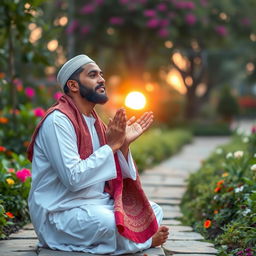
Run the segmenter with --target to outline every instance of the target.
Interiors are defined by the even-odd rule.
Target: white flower
[[[255,158],[256,158],[256,153],[252,156]]]
[[[246,209],[242,212],[243,216],[245,216],[249,213],[251,213],[251,210],[247,208],[248,209]]]
[[[234,189],[235,193],[237,193],[242,192],[244,188],[243,186],[240,187],[235,188],[235,191]]]
[[[233,156],[234,155],[230,152],[226,155],[226,159],[232,158]]]
[[[223,153],[223,149],[221,148],[217,148],[215,152],[217,153],[215,154],[222,154]]]
[[[249,142],[249,138],[248,137],[244,137],[243,140],[244,143],[248,143]]]
[[[238,151],[234,152],[234,157],[238,159],[242,158],[244,154],[244,152],[242,151]]]
[[[256,164],[252,165],[250,169],[253,171],[256,171]]]

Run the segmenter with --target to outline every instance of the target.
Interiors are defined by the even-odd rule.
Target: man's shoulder
[[[56,124],[57,125],[61,125],[72,124],[68,117],[65,114],[58,110],[55,110],[49,114],[44,121],[44,126],[52,125]]]

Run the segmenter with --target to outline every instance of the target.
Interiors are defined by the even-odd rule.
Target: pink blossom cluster
[[[28,177],[31,177],[31,173],[30,169],[23,168],[23,169],[17,171],[16,173],[16,177],[20,180],[22,181],[20,182],[25,182]]]
[[[228,33],[228,31],[226,27],[222,25],[218,25],[220,26],[216,26],[215,29],[216,33],[221,36],[226,36]]]
[[[26,87],[25,90],[25,95],[29,98],[33,98],[35,95],[35,90],[34,89],[30,87]]]
[[[73,32],[78,29],[79,25],[78,21],[77,20],[73,20],[73,22],[72,20],[66,29],[66,33],[69,34],[75,33]]]
[[[57,100],[64,94],[61,92],[56,92],[54,95],[54,99]]]
[[[37,117],[43,117],[45,114],[45,110],[43,108],[39,107],[37,109],[36,107],[33,111],[34,115]]]
[[[191,10],[195,9],[195,3],[192,1],[176,1],[174,0],[173,2],[174,6],[178,9],[187,9]]]
[[[124,23],[124,19],[120,17],[114,16],[116,17],[112,17],[109,19],[109,23],[112,25],[122,25]]]
[[[189,25],[194,25],[196,23],[197,19],[195,15],[191,13],[187,13],[189,14],[186,14],[185,18],[185,22]]]

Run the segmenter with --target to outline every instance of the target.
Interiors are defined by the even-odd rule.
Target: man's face
[[[80,74],[78,84],[79,82],[80,93],[81,97],[85,98],[87,101],[92,102],[96,104],[103,104],[107,102],[108,100],[107,93],[106,95],[105,81],[103,77],[103,74],[99,67],[94,63],[90,63],[90,64],[85,65],[83,72],[81,73]]]

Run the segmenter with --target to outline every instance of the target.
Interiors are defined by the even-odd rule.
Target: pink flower
[[[158,35],[163,38],[168,36],[169,35],[169,31],[165,28],[163,28],[158,31]]]
[[[124,19],[120,17],[111,17],[109,21],[110,24],[115,25],[122,25],[124,21]]]
[[[64,94],[61,92],[56,92],[54,95],[54,99],[57,100]]]
[[[83,6],[80,12],[82,14],[90,14],[94,12],[95,10],[95,6],[94,6],[91,4],[87,4]]]
[[[25,169],[19,170],[16,172],[16,177],[20,180],[22,181],[20,182],[25,182],[28,177],[31,177],[31,171],[28,169],[27,169],[23,168]]]
[[[35,108],[33,111],[35,116],[38,117],[43,117],[45,114],[45,110],[43,108],[37,107],[39,108]]]
[[[79,24],[77,20],[73,20],[68,26],[66,29],[66,33],[69,34],[71,34],[78,28]]]
[[[252,125],[251,132],[253,134],[255,134],[256,132],[256,125],[254,125],[253,127]]]
[[[32,98],[35,96],[35,90],[34,89],[30,87],[26,87],[25,89],[25,93],[27,97]]]
[[[251,23],[250,19],[246,17],[244,19],[243,17],[240,21],[241,24],[245,26],[249,26]]]
[[[227,28],[224,26],[221,25],[216,27],[215,28],[216,33],[220,35],[221,36],[225,36],[229,33],[228,32]]]
[[[81,34],[85,35],[89,33],[91,29],[91,26],[87,25],[85,26],[84,26],[80,29],[81,33]]]
[[[157,9],[160,11],[166,11],[167,9],[167,8],[166,4],[162,3],[161,3],[157,5]]]
[[[147,27],[151,28],[155,28],[158,27],[159,23],[159,20],[157,19],[150,19],[147,23]]]
[[[208,0],[200,0],[201,5],[205,7],[206,6],[208,5]]]
[[[186,2],[182,1],[178,1],[180,2],[174,2],[175,7],[178,9],[185,9],[187,6]]]
[[[145,17],[155,17],[156,15],[156,14],[155,10],[147,9],[149,10],[145,10],[143,13]]]
[[[104,2],[104,0],[95,0],[95,3],[99,5],[102,5]]]
[[[195,15],[191,13],[190,13],[185,16],[185,20],[188,25],[194,25],[196,23],[196,19],[197,20]]]
[[[191,10],[195,9],[195,3],[191,1],[187,2],[186,1],[186,5],[187,9],[191,9]]]
[[[169,25],[169,20],[168,19],[164,19],[160,21],[160,25],[161,27],[165,27]]]

